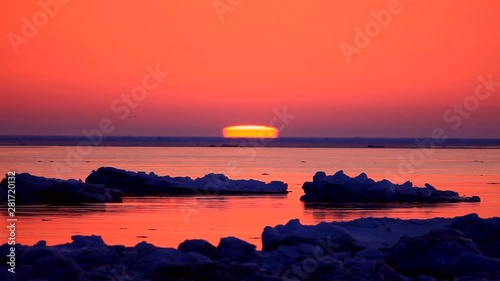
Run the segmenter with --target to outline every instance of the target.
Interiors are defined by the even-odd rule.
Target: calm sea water
[[[264,226],[282,224],[293,218],[299,218],[304,224],[314,224],[324,221],[350,220],[362,217],[429,218],[436,217],[452,217],[474,212],[483,217],[500,216],[500,149],[436,149],[428,156],[411,166],[400,164],[405,160],[417,155],[414,149],[310,148],[242,148],[116,147],[95,147],[90,155],[84,158],[61,177],[83,179],[93,170],[101,166],[110,166],[136,171],[154,172],[161,175],[200,177],[209,172],[223,173],[234,179],[281,180],[287,182],[291,191],[288,195],[262,196],[222,196],[125,198],[122,204],[98,204],[79,206],[29,206],[17,208],[17,239],[19,243],[32,244],[45,239],[49,245],[71,241],[70,236],[77,234],[87,235],[100,234],[108,244],[134,245],[141,241],[147,241],[158,246],[176,246],[186,239],[201,238],[217,244],[221,237],[236,236],[260,247],[260,236]],[[349,175],[354,176],[362,172],[377,180],[388,178],[400,183],[405,180],[412,180],[417,186],[429,182],[439,189],[453,189],[464,195],[479,195],[483,201],[479,203],[437,204],[358,205],[352,204],[333,207],[323,206],[310,207],[299,201],[302,183],[311,179],[315,172],[320,170],[332,174],[341,169]],[[48,177],[57,177],[53,167],[53,163],[64,163],[70,149],[75,147],[0,147],[0,170],[22,172]],[[5,211],[0,213],[1,219],[6,221]],[[1,231],[1,236],[6,239],[7,231]]]

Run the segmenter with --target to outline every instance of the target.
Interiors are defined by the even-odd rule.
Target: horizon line
[[[423,139],[434,139],[431,137],[380,137],[358,136],[346,137],[324,136],[280,136],[274,139],[276,140],[283,139],[385,139],[400,140]],[[229,139],[248,139],[244,137],[238,138],[228,138],[221,136],[176,136],[154,135],[113,135],[111,136],[103,136],[103,138],[200,138]],[[0,138],[23,137],[27,138],[30,137],[35,137],[48,138],[55,137],[78,138],[87,138],[83,135],[38,135],[34,134],[18,135],[1,135],[0,133]],[[449,137],[445,140],[500,140],[500,137],[493,138],[485,137]]]

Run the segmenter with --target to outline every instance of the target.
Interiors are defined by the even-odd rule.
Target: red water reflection
[[[376,179],[398,175],[399,156],[408,154],[408,149],[334,149],[268,148],[258,151],[257,156],[253,159],[233,148],[141,148],[99,147],[66,178],[83,178],[99,166],[111,166],[134,170],[154,171],[159,174],[200,176],[209,172],[222,172],[233,178],[253,178],[267,181],[282,180],[288,183],[291,191],[288,195],[268,196],[257,196],[128,198],[121,204],[101,204],[66,207],[33,206],[18,208],[17,241],[26,244],[32,244],[44,239],[50,244],[58,244],[70,241],[71,236],[77,234],[85,235],[100,234],[108,244],[134,245],[144,240],[159,246],[176,246],[186,239],[203,238],[216,245],[221,237],[235,236],[260,246],[260,236],[264,226],[282,224],[293,218],[299,218],[304,224],[315,224],[321,221],[350,220],[366,216],[379,217],[412,218],[453,217],[475,212],[484,217],[499,216],[500,185],[491,183],[500,183],[500,150],[438,150],[421,165],[415,168],[415,173],[403,176],[418,185],[428,182],[440,189],[453,189],[464,195],[481,195],[482,203],[472,203],[421,205],[345,205],[333,207],[307,207],[298,199],[302,194],[301,186],[304,181],[309,180],[316,171],[321,170],[331,174],[341,169],[351,176],[364,172]],[[55,176],[49,161],[63,161],[66,149],[59,147],[42,148],[0,148],[2,153],[1,170],[27,171],[33,174],[51,177]],[[241,172],[230,174],[226,167],[229,162],[238,164]],[[2,236],[6,237],[6,232],[2,231]]]

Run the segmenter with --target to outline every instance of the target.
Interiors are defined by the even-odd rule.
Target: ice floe
[[[194,195],[247,194],[283,194],[287,193],[287,184],[280,181],[272,181],[268,183],[256,180],[238,180],[230,179],[226,176],[222,174],[215,174],[211,173],[199,178],[193,179],[189,177],[181,177],[159,176],[152,172],[149,173],[128,171],[111,167],[101,167],[90,174],[85,181],[88,183],[107,185],[105,186],[121,190],[127,195],[133,195],[137,196],[146,195],[174,195],[179,194]]]
[[[122,192],[118,190],[108,188],[102,185],[86,183],[78,180],[71,179],[67,180],[41,177],[32,175],[28,173],[18,173],[15,177],[15,194],[8,193],[8,181],[6,176],[0,183],[0,201],[4,202],[8,201],[8,195],[14,196],[16,204],[67,204],[90,203],[122,202]]]
[[[425,187],[417,187],[408,181],[403,184],[395,184],[385,179],[377,182],[370,178],[364,173],[362,173],[356,177],[350,177],[341,170],[334,174],[328,176],[323,172],[317,172],[314,176],[312,182],[305,182],[302,187],[305,193],[301,198],[302,201],[309,202],[331,202],[335,203],[378,202],[429,202],[433,203],[444,202],[479,202],[480,198],[476,196],[469,197],[461,196],[456,192],[447,190],[438,190],[429,184],[425,184]]]
[[[205,240],[187,240],[179,245],[178,249],[157,247],[144,241],[131,248],[119,245],[109,246],[98,236],[72,236],[73,242],[49,247],[43,240],[33,246],[16,245],[16,258],[19,262],[15,275],[7,271],[8,262],[0,264],[0,280],[207,280],[402,280],[500,280],[500,218],[483,219],[474,214],[449,219],[441,218],[425,220],[407,220],[383,218],[364,218],[348,222],[321,223],[314,226],[303,225],[297,220],[292,220],[286,224],[266,228],[262,234],[263,250],[259,252],[254,245],[234,237],[222,238],[216,247]],[[9,253],[11,245],[3,244],[0,248],[0,253]]]

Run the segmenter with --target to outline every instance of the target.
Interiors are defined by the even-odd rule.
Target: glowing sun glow
[[[223,128],[222,133],[225,138],[278,138],[278,129],[276,128],[266,126],[254,125],[239,125],[237,126],[232,126]]]

